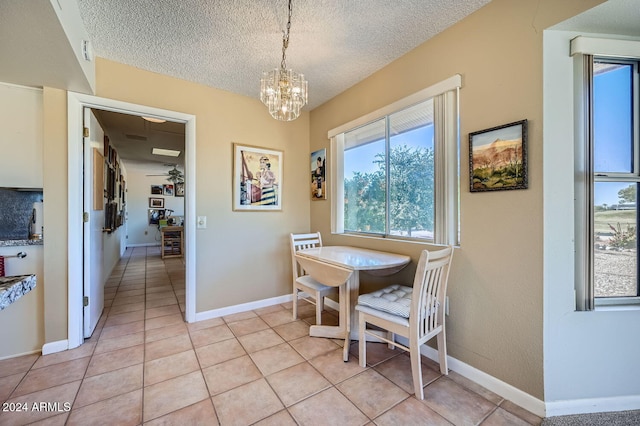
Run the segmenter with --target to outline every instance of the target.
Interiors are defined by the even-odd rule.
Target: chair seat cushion
[[[413,288],[396,284],[371,293],[363,294],[358,297],[358,304],[362,305],[405,318],[409,318]]]

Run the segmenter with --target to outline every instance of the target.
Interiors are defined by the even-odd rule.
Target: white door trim
[[[195,304],[195,228],[196,224],[195,207],[195,183],[196,117],[193,115],[73,92],[68,92],[68,242],[68,343],[69,349],[80,346],[83,341],[83,277],[82,270],[83,248],[82,159],[82,131],[83,107],[93,108],[141,116],[152,116],[178,122],[185,123],[185,266],[186,296],[185,317],[187,322],[195,322]]]

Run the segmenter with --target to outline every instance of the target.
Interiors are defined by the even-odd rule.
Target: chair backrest
[[[414,280],[410,318],[410,324],[412,328],[417,327],[418,336],[422,336],[444,324],[445,299],[451,262],[453,255],[453,247],[449,246],[443,249],[431,251],[423,250],[417,268]]]
[[[353,270],[336,265],[301,256],[297,256],[297,260],[305,271],[317,281],[328,286],[337,287],[343,284],[350,279],[354,272]]]
[[[322,243],[321,234],[318,232],[315,233],[297,234],[290,234],[290,242],[292,263],[293,277],[294,282],[300,276],[304,275],[304,270],[299,265],[296,259],[295,254],[298,250],[310,248],[321,247]]]

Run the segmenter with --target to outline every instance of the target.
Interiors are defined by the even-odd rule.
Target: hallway
[[[182,258],[161,260],[158,247],[128,249],[106,284],[104,313],[92,337],[79,348],[46,356],[30,355],[0,361],[0,400],[7,409],[0,413],[0,425],[22,425],[42,420],[49,425],[144,425],[169,424],[184,425],[313,424],[324,425],[405,424],[456,425],[481,424],[538,425],[542,419],[453,372],[443,377],[434,362],[424,358],[425,401],[418,401],[413,396],[409,357],[400,350],[392,351],[381,344],[369,344],[367,369],[358,366],[356,341],[352,345],[349,363],[342,362],[341,341],[308,337],[308,328],[314,321],[314,306],[301,301],[300,312],[301,320],[293,321],[289,303],[189,324],[183,322],[184,300],[184,266]],[[322,319],[327,323],[336,323],[337,319],[330,310]],[[47,402],[44,409],[34,409],[34,403]]]

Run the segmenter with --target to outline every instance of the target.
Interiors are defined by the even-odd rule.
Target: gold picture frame
[[[234,211],[282,211],[283,165],[283,151],[255,146],[233,143],[233,157],[232,202]]]

